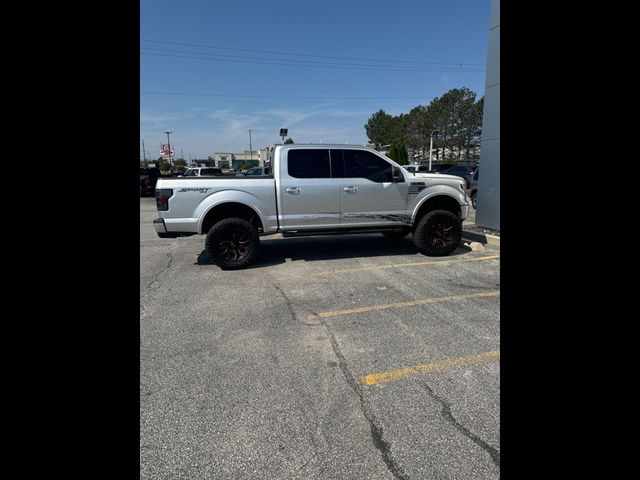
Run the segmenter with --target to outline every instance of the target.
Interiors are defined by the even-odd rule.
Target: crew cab
[[[462,222],[467,216],[469,207],[465,181],[460,177],[443,174],[409,173],[394,161],[371,148],[353,145],[276,145],[269,176],[239,178],[230,176],[210,178],[197,177],[160,178],[156,187],[156,203],[159,217],[152,222],[159,237],[172,237],[200,234],[206,235],[205,247],[213,262],[223,269],[239,269],[247,266],[259,254],[260,236],[282,233],[284,237],[297,236],[379,232],[390,238],[403,238],[412,232],[414,243],[421,252],[430,256],[448,255],[458,247],[462,232]]]

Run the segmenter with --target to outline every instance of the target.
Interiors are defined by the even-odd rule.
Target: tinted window
[[[296,178],[330,178],[329,155],[329,151],[325,149],[318,150],[310,149],[302,149],[298,150],[291,150],[288,152],[287,165],[289,175]]]
[[[392,165],[371,152],[360,150],[332,150],[332,156],[342,154],[344,169],[344,175],[339,175],[347,178],[364,178],[378,183],[385,182],[392,182]],[[334,174],[334,177],[338,175]]]
[[[260,175],[261,173],[261,169],[259,168],[251,168],[245,173],[248,175]]]
[[[197,175],[197,171],[192,169],[188,169],[190,170],[185,171],[183,175],[184,176],[186,177],[191,176],[195,176]]]

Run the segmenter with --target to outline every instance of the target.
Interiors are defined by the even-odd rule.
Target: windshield
[[[193,169],[189,169],[184,172],[183,176],[187,177],[188,176],[197,176],[197,170]]]

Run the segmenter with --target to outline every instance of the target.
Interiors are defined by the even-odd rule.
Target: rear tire
[[[460,245],[462,234],[462,227],[461,222],[458,216],[447,210],[433,210],[422,217],[417,226],[413,234],[414,243],[419,250],[426,255],[431,256],[445,256],[450,254]]]
[[[206,250],[214,264],[218,265],[222,270],[235,270],[244,268],[258,255],[260,244],[258,233],[256,229],[252,224],[245,220],[240,218],[227,218],[216,223],[212,226],[207,235],[205,244]]]
[[[399,240],[403,239],[410,233],[410,229],[406,228],[401,229],[385,231],[381,232],[387,239],[394,240]]]

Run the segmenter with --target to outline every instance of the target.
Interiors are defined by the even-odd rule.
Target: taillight
[[[173,194],[173,189],[156,189],[155,193],[157,210],[160,211],[166,211],[169,209],[168,204],[169,199]]]

